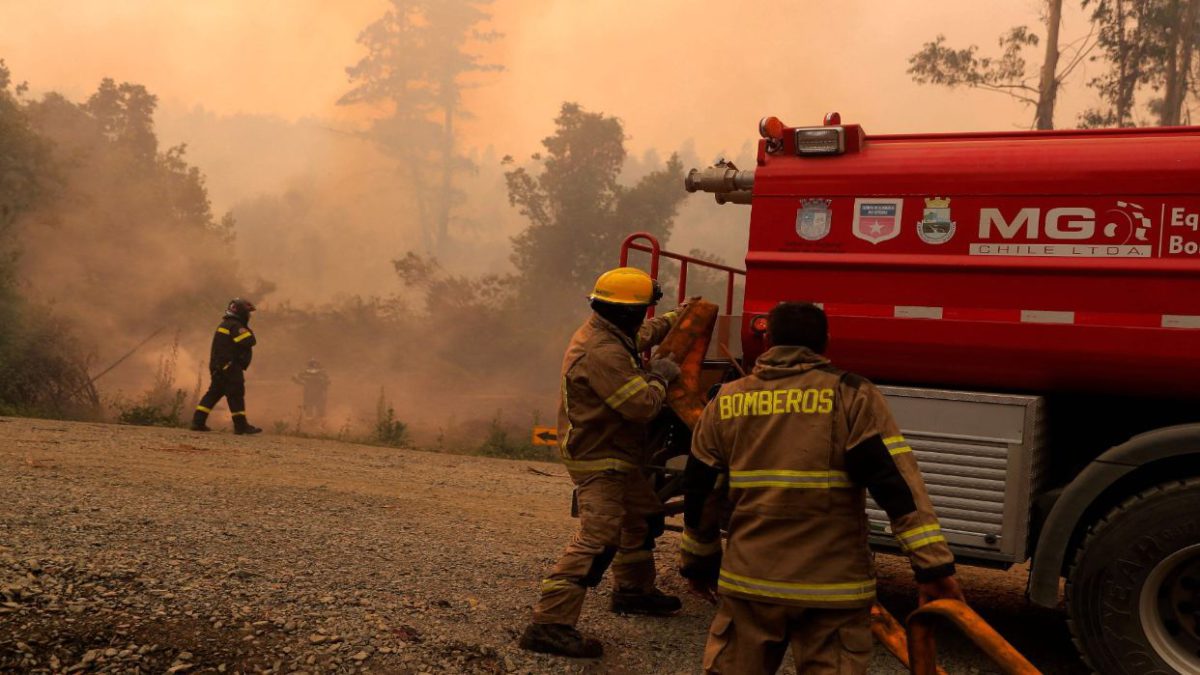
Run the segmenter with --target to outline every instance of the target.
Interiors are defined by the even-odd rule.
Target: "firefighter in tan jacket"
[[[679,374],[679,367],[667,359],[653,360],[649,370],[643,368],[640,353],[663,340],[678,316],[678,309],[646,322],[647,309],[661,298],[662,292],[646,272],[632,268],[619,268],[601,275],[589,300],[594,313],[573,336],[563,360],[558,427],[562,460],[575,485],[580,527],[543,583],[531,622],[519,641],[524,649],[573,657],[599,657],[603,646],[595,639],[585,638],[575,629],[588,588],[596,587],[611,564],[613,575],[612,611],[662,616],[677,613],[682,606],[678,598],[662,594],[655,586],[654,539],[662,533],[662,506],[644,469],[648,456],[648,425],[659,415],[665,402],[667,385]]]
[[[867,541],[866,490],[886,512],[901,549],[908,554],[920,589],[921,603],[938,598],[962,598],[953,563],[911,449],[900,432],[881,393],[867,379],[836,369],[822,355],[828,337],[825,313],[813,304],[788,302],[773,309],[767,321],[771,348],[758,359],[752,375],[724,385],[706,408],[696,428],[685,476],[685,531],[681,544],[681,573],[701,595],[721,594],[710,631],[704,657],[705,672],[730,674],[775,673],[790,642],[798,673],[865,674],[872,645],[869,609],[875,598],[875,575]],[[726,473],[733,510],[723,555],[711,497],[715,486]]]

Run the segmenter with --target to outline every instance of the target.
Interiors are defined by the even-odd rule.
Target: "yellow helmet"
[[[641,269],[626,267],[621,267],[603,273],[596,281],[590,300],[622,305],[654,305],[662,296],[662,292],[657,282]]]

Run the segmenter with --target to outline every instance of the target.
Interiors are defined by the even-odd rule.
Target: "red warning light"
[[[759,131],[762,138],[780,141],[783,139],[784,129],[785,125],[779,118],[772,116],[761,118],[759,125]]]

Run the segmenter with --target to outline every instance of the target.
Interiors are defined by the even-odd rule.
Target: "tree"
[[[1066,46],[1070,54],[1065,65],[1060,68],[1060,58],[1065,50],[1058,44],[1062,12],[1062,0],[1047,0],[1045,18],[1046,37],[1041,67],[1032,69],[1025,57],[1027,50],[1038,46],[1041,39],[1026,26],[1014,27],[1000,37],[1001,56],[997,57],[978,57],[979,46],[956,49],[947,46],[945,36],[941,35],[910,57],[908,72],[917,83],[942,85],[951,88],[965,86],[1004,94],[1034,108],[1033,129],[1054,129],[1054,113],[1058,90],[1067,77],[1082,63],[1094,46],[1091,34]]]
[[[5,236],[9,233],[18,216],[33,207],[47,188],[47,182],[51,177],[48,145],[33,129],[18,97],[24,90],[23,86],[13,89],[10,72],[0,59],[0,285],[9,271],[4,254]]]
[[[25,92],[24,84],[13,88],[10,73],[0,59],[0,414],[48,414],[81,413],[83,408],[95,408],[98,404],[97,392],[89,383],[86,354],[63,321],[43,307],[36,306],[19,293],[15,284],[19,246],[19,223],[59,193],[62,186],[59,173],[51,160],[51,144],[37,132],[26,113],[26,105],[21,97]]]
[[[75,103],[55,92],[25,104],[23,110],[35,132],[51,142],[51,159],[60,183],[54,196],[24,218],[18,227],[22,250],[21,269],[34,297],[53,301],[62,315],[80,323],[80,335],[117,353],[139,338],[128,334],[129,326],[148,332],[155,326],[144,327],[149,316],[155,322],[191,322],[197,307],[218,305],[231,296],[253,290],[242,287],[231,245],[233,218],[214,215],[202,172],[187,162],[186,148],[181,145],[161,150],[153,124],[157,99],[140,85],[104,80],[84,103]]]
[[[455,122],[469,114],[462,108],[462,92],[471,85],[467,75],[502,70],[500,65],[486,63],[480,55],[466,51],[468,43],[492,42],[501,36],[496,32],[476,29],[491,17],[482,9],[493,0],[390,0],[392,6],[382,17],[366,27],[357,39],[369,52],[356,64],[346,69],[354,87],[337,102],[342,105],[367,104],[381,107],[383,115],[374,121],[368,135],[385,153],[397,160],[412,189],[426,252],[444,252],[448,242],[452,208],[456,198],[454,175],[472,167],[469,161],[456,151]],[[434,196],[432,205],[426,201],[428,193]]]
[[[114,147],[130,153],[136,160],[148,165],[152,163],[158,152],[157,138],[154,129],[154,115],[157,105],[157,96],[149,93],[143,85],[128,83],[117,85],[112,78],[104,78],[95,93],[80,107],[98,123],[100,131]]]
[[[531,224],[513,239],[512,261],[517,268],[524,297],[545,300],[578,298],[602,270],[613,266],[620,241],[632,231],[647,231],[665,242],[669,237],[676,212],[686,193],[680,188],[683,175],[682,164],[674,154],[661,169],[651,172],[631,186],[622,185],[618,179],[626,158],[623,127],[619,119],[583,110],[578,104],[564,103],[556,121],[556,134],[541,141],[547,153],[531,156],[541,169],[536,175],[522,166],[505,172],[510,202]]]
[[[1054,125],[1054,113],[1058,90],[1061,82],[1058,70],[1060,52],[1059,43],[1062,9],[1062,0],[1049,0],[1047,4],[1047,15],[1045,23],[1047,32],[1043,61],[1039,77],[1038,97],[1035,113],[1034,127],[1038,129],[1052,129]]]
[[[1149,93],[1148,110],[1160,125],[1176,125],[1184,121],[1188,96],[1196,94],[1196,72],[1200,65],[1196,47],[1200,17],[1200,0],[1084,0],[1084,6],[1092,8],[1092,20],[1098,29],[1098,41],[1109,70],[1088,82],[1100,95],[1102,106],[1085,111],[1081,117],[1081,125],[1087,127],[1115,126],[1124,127],[1138,124],[1135,112],[1139,102]]]
[[[1188,0],[1172,3],[1172,9],[1178,9],[1179,22],[1169,22],[1174,13],[1168,14],[1167,33],[1163,74],[1164,82],[1159,124],[1163,126],[1180,125],[1183,121],[1183,110],[1189,88],[1193,86],[1194,80],[1188,81],[1195,65],[1197,22],[1200,17],[1200,0]]]

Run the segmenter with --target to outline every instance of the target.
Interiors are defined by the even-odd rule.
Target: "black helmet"
[[[234,298],[229,303],[225,312],[225,316],[229,318],[235,318],[247,323],[250,317],[250,313],[256,310],[255,306],[249,301],[241,298]]]

